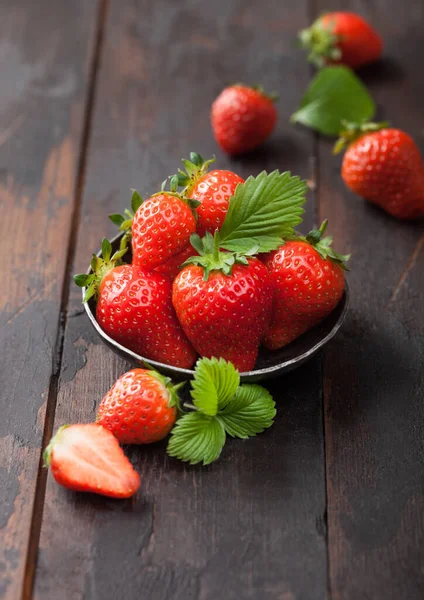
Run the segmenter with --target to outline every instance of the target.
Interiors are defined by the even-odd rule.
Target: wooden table
[[[379,105],[379,116],[410,132],[424,151],[424,79],[422,75],[424,5],[422,0],[326,1],[238,0],[55,0],[0,2],[0,139],[1,259],[0,578],[0,598],[49,600],[245,600],[412,600],[424,598],[423,358],[424,240],[423,223],[400,223],[348,193],[340,178],[340,158],[331,155],[331,142],[288,124],[312,73],[295,42],[295,33],[324,9],[348,8],[359,11],[377,26],[386,43],[384,61],[360,73]],[[129,366],[101,344],[82,311],[80,292],[71,282],[71,274],[84,270],[101,237],[115,231],[106,215],[129,205],[129,187],[151,193],[192,149],[208,157],[216,152],[218,168],[231,168],[243,176],[265,169],[289,170],[311,181],[305,230],[327,217],[339,252],[351,252],[351,312],[342,330],[324,353],[297,371],[268,385],[279,404],[275,427],[251,441],[228,443],[219,462],[207,468],[191,468],[166,457],[163,444],[128,451],[143,480],[142,489],[133,501],[118,501],[68,492],[58,486],[42,467],[40,449],[62,423],[92,421],[102,395]],[[243,159],[229,160],[215,146],[209,124],[210,103],[227,82],[259,82],[280,92],[278,129],[263,149]]]

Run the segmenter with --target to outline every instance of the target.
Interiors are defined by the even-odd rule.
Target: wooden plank
[[[266,434],[248,442],[229,443],[220,461],[208,468],[190,468],[166,457],[163,444],[131,450],[129,454],[142,476],[142,490],[133,501],[121,502],[67,493],[49,477],[36,576],[35,597],[40,600],[109,599],[120,597],[157,599],[180,598],[272,599],[323,598],[326,590],[325,493],[321,399],[321,368],[319,358],[292,375],[272,382],[270,388],[280,404],[276,425]],[[102,236],[113,232],[105,216],[128,204],[130,186],[145,194],[154,191],[167,173],[174,171],[181,158],[194,149],[206,156],[217,153],[217,167],[233,169],[243,175],[273,168],[290,169],[306,178],[311,176],[312,141],[309,132],[292,129],[287,121],[308,81],[308,68],[300,54],[293,51],[294,34],[307,20],[306,1],[281,8],[278,0],[223,1],[206,3],[118,0],[111,2],[101,69],[74,270],[83,270]],[[55,428],[64,423],[92,420],[102,395],[128,366],[100,344],[81,311],[79,289],[71,292],[69,323],[65,335],[65,348]],[[264,149],[246,158],[230,161],[216,148],[209,126],[210,103],[227,81],[263,82],[267,88],[281,90],[279,128]],[[305,227],[312,226],[312,212]]]
[[[360,598],[408,600],[423,597],[424,525],[423,426],[424,422],[422,365],[423,353],[423,249],[422,224],[399,222],[367,204],[346,190],[339,175],[340,158],[330,157],[330,143],[320,143],[320,178],[319,203],[322,216],[331,215],[331,229],[338,247],[353,253],[351,272],[348,276],[351,292],[350,318],[344,330],[325,355],[325,402],[330,582],[333,600],[356,600]],[[384,62],[360,71],[379,105],[379,118],[386,119],[413,135],[424,152],[422,136],[424,89],[422,78],[417,77],[418,59],[416,52],[424,43],[422,24],[424,6],[419,0],[402,3],[387,0],[378,2],[320,2],[318,9],[342,8],[358,11],[377,26],[385,41],[386,49]]]
[[[0,299],[0,335],[3,351],[0,366],[0,538],[0,596],[7,599],[20,597],[28,550],[30,529],[49,385],[56,367],[63,279],[74,212],[75,185],[83,128],[88,66],[90,61],[96,16],[96,3],[40,0],[36,3],[25,0],[0,5],[0,69],[2,76],[0,103],[0,200],[1,204],[0,239],[2,293]]]

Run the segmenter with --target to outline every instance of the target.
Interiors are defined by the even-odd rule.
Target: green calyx
[[[43,453],[43,463],[44,467],[49,468],[51,461],[51,454],[54,446],[58,441],[64,429],[68,428],[70,426],[67,424],[60,427],[54,436],[53,436]]]
[[[187,198],[190,194],[194,186],[203,175],[207,173],[210,164],[211,164],[215,161],[215,157],[206,160],[199,154],[191,151],[190,155],[190,159],[183,159],[182,161],[185,170],[179,169],[177,173],[169,178],[169,183],[171,191],[175,191],[180,187],[184,188],[180,195]],[[165,189],[168,179],[162,183],[162,190]]]
[[[109,215],[109,219],[117,226],[118,226],[119,230],[125,232],[126,241],[128,242],[131,238],[131,230],[132,226],[133,218],[138,209],[144,201],[141,196],[135,189],[131,190],[132,194],[131,201],[131,209],[125,209],[123,214],[118,213],[114,213]]]
[[[229,252],[220,250],[220,239],[219,232],[216,230],[214,236],[208,231],[202,239],[196,234],[192,234],[190,238],[191,243],[199,255],[191,257],[184,262],[182,267],[192,264],[202,267],[204,271],[204,280],[207,281],[211,272],[216,271],[221,271],[226,275],[231,276],[233,265],[238,264],[248,265],[248,257],[254,256],[258,251],[259,247],[256,244],[246,251],[242,252]]]
[[[343,128],[337,141],[333,149],[333,154],[337,154],[350,145],[350,144],[366,134],[379,131],[389,126],[388,121],[380,122],[374,122],[354,123],[346,121],[342,121],[342,126]]]
[[[86,288],[83,302],[85,303],[93,297],[97,299],[99,291],[100,284],[104,276],[113,268],[122,264],[122,258],[128,250],[128,238],[123,236],[119,250],[112,255],[112,247],[108,239],[103,238],[101,248],[101,257],[94,254],[91,261],[91,267],[92,273],[88,274],[80,274],[74,275],[74,282],[80,287]]]
[[[348,270],[348,269],[345,263],[349,260],[351,255],[342,255],[338,253],[331,247],[332,241],[332,237],[330,236],[323,237],[329,220],[324,220],[319,229],[315,229],[309,232],[306,237],[302,238],[302,237],[296,238],[307,242],[312,245],[323,259],[325,260],[329,259],[340,266],[344,270]]]
[[[274,91],[270,93],[267,93],[264,88],[261,84],[249,85],[244,84],[244,83],[239,82],[233,85],[233,87],[238,87],[238,86],[252,89],[256,91],[269,100],[273,101],[271,102],[275,102],[279,99],[279,95],[278,93]]]
[[[334,33],[334,29],[335,23],[331,22],[324,25],[319,17],[310,27],[302,30],[299,34],[299,40],[300,44],[308,53],[308,60],[318,68],[324,67],[328,61],[339,61],[342,55],[338,43],[341,37]]]
[[[165,386],[167,390],[169,395],[168,404],[169,407],[176,407],[180,415],[182,411],[180,399],[178,392],[186,383],[187,382],[181,382],[177,384],[173,385],[172,379],[161,374],[152,367],[145,362],[145,365],[148,366],[152,376]]]

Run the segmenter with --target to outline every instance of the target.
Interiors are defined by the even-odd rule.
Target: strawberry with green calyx
[[[123,230],[128,230],[131,223],[131,233],[133,260],[134,264],[145,268],[152,269],[164,263],[171,257],[180,253],[188,246],[191,233],[195,232],[196,222],[193,212],[194,208],[198,203],[185,198],[178,194],[175,187],[177,181],[170,191],[162,191],[141,202],[136,210],[131,220],[124,217],[129,215],[120,216],[115,214],[110,216],[111,220]],[[139,204],[141,197],[137,192],[133,192],[133,206],[136,197],[135,205]]]
[[[272,285],[266,269],[256,258],[249,258],[249,253],[220,252],[218,233],[213,237],[208,233],[202,241],[197,237],[192,235],[192,242],[201,256],[190,258],[173,283],[172,301],[179,320],[188,338],[200,355],[208,357],[217,356],[231,361],[242,372],[249,371],[254,367],[261,338],[265,331],[270,317],[272,298]],[[258,246],[249,249],[252,255],[257,252]]]
[[[265,257],[263,261],[270,274],[274,287],[272,314],[269,326],[263,339],[263,343],[268,349],[275,350],[283,347],[320,322],[334,310],[343,295],[345,263],[350,256],[337,254],[331,247],[332,237],[323,237],[328,221],[324,221],[320,228],[312,231],[304,238],[299,236],[289,240]]]
[[[335,148],[336,152],[347,146],[342,165],[341,174],[345,183],[352,191],[380,207],[393,216],[399,219],[412,219],[424,217],[424,163],[420,151],[412,138],[401,130],[388,127],[386,123],[367,123],[359,125],[347,123]]]
[[[383,45],[380,37],[370,24],[362,17],[356,13],[339,11],[327,13],[321,16],[308,28],[301,31],[299,35],[300,44],[308,51],[308,60],[320,68],[327,64],[340,63],[354,69],[375,61],[381,57]]]
[[[44,465],[50,468],[53,476],[58,483],[68,489],[81,492],[90,492],[114,498],[128,498],[134,495],[140,486],[140,478],[125,455],[116,438],[108,430],[97,424],[63,425],[51,440],[44,452]]]
[[[275,94],[267,95],[261,86],[252,87],[241,84],[235,84],[224,89],[213,103],[211,111],[211,120],[213,132],[216,140],[222,149],[229,155],[236,155],[248,152],[261,145],[267,139],[274,129],[277,121],[277,113],[274,103],[277,97]]]
[[[197,236],[191,236],[191,241],[200,256],[190,258],[174,281],[172,295],[174,306],[183,329],[200,355],[222,357],[233,362],[240,371],[248,371],[254,367],[261,337],[265,332],[270,314],[272,298],[272,286],[266,268],[252,255],[271,251],[282,244],[283,238],[294,234],[294,227],[301,222],[302,206],[305,200],[306,184],[298,178],[286,173],[275,171],[270,174],[263,172],[255,178],[249,177],[245,183],[238,185],[230,201],[228,211],[221,230],[212,236],[208,232],[201,241]]]
[[[93,255],[92,264],[93,273],[77,275],[73,279],[78,286],[87,288],[84,299],[85,302],[93,297],[97,300],[96,311],[96,319],[106,334],[123,346],[149,359],[184,368],[190,368],[195,361],[196,353],[187,339],[177,319],[171,300],[172,285],[169,279],[161,274],[149,271],[133,264],[117,266],[115,258],[111,256],[112,249],[109,241],[105,239],[102,242],[102,258]],[[120,261],[120,250],[117,254]]]
[[[177,391],[185,384],[172,385],[170,378],[164,376],[152,369],[144,369],[138,368],[130,371],[121,376],[103,398],[100,404],[97,415],[97,422],[113,433],[121,444],[148,444],[161,440],[166,437],[174,425],[177,418],[180,403]]]
[[[229,199],[233,195],[238,184],[245,181],[230,170],[214,170],[208,173],[208,167],[215,159],[205,161],[199,154],[191,153],[190,160],[182,160],[186,171],[178,170],[178,184],[184,188],[182,194],[200,202],[196,209],[197,217],[197,232],[201,237],[208,231],[213,234],[216,229],[219,230],[224,222],[229,203]]]
[[[178,420],[172,431],[167,450],[168,454],[194,465],[200,463],[207,465],[218,459],[226,440],[226,435],[243,439],[255,436],[271,426],[276,414],[275,403],[268,391],[259,385],[240,384],[240,376],[234,365],[220,358],[204,358],[197,361],[195,369],[194,379],[191,383],[192,404],[183,404],[191,411],[185,413]]]

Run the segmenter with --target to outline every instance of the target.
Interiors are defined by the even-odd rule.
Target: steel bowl
[[[300,366],[312,357],[326,344],[333,338],[343,323],[348,308],[349,298],[348,286],[346,282],[344,293],[339,303],[330,315],[318,325],[307,332],[288,345],[276,351],[270,351],[262,347],[260,348],[257,361],[254,370],[239,374],[242,382],[252,382],[279,376]],[[187,380],[193,377],[194,371],[164,364],[139,355],[116,342],[102,330],[96,319],[96,301],[92,299],[84,305],[88,318],[102,340],[109,348],[134,366],[141,366],[145,360],[163,374],[178,380]],[[111,239],[113,251],[118,249],[122,233]],[[96,254],[101,257],[101,250]],[[91,266],[87,272],[91,274]],[[81,294],[85,295],[85,287]]]

